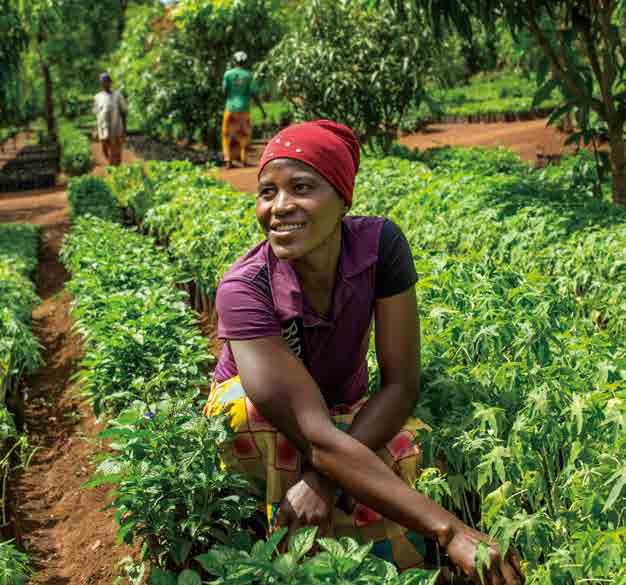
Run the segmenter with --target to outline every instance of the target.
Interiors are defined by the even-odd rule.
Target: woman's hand
[[[311,525],[320,527],[322,534],[328,532],[332,523],[332,518],[334,506],[334,498],[336,489],[333,483],[314,471],[306,471],[300,481],[290,488],[285,495],[276,514],[276,525],[288,527],[290,537],[299,527]]]
[[[450,539],[445,548],[447,553],[454,565],[460,569],[468,576],[474,579],[477,584],[492,585],[519,585],[524,582],[518,555],[513,549],[509,549],[506,555],[502,557],[493,541],[486,535],[465,525],[459,521],[453,525]],[[485,567],[483,573],[484,581],[481,581],[476,565],[476,555],[478,547],[481,542],[489,546],[489,568]]]

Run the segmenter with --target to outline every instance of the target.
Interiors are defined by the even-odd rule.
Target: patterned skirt
[[[222,459],[226,468],[240,473],[248,478],[260,497],[264,499],[264,510],[270,531],[274,523],[274,517],[287,490],[299,480],[301,473],[301,455],[283,435],[268,423],[246,396],[238,376],[213,386],[205,410],[206,415],[228,414],[231,425],[236,434],[235,438],[222,446]],[[423,566],[426,549],[425,538],[385,518],[365,505],[357,503],[350,515],[336,507],[333,517],[332,537],[349,536],[361,543],[373,541],[373,553],[396,565],[400,570]],[[409,418],[398,434],[383,448],[376,453],[407,485],[413,486],[419,474],[421,462],[421,453],[418,441],[419,433],[431,430],[428,426],[417,418]],[[367,399],[365,398],[353,405],[339,405],[330,411],[334,425],[343,430],[347,430],[353,419]]]
[[[222,135],[222,142],[224,161],[232,161],[234,154],[237,160],[246,161],[247,149],[251,143],[252,131],[251,117],[249,112],[233,112],[225,111],[223,116]]]

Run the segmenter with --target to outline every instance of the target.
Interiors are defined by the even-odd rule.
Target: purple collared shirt
[[[376,268],[383,218],[350,216],[343,219],[342,246],[332,305],[331,314],[326,318],[319,316],[309,304],[301,289],[296,273],[288,262],[277,259],[267,241],[261,243],[236,262],[222,279],[217,292],[218,336],[226,341],[215,371],[215,381],[219,383],[239,374],[228,340],[241,340],[282,335],[296,355],[301,358],[329,405],[341,403],[352,404],[364,395],[367,388],[368,377],[366,356],[375,302]]]

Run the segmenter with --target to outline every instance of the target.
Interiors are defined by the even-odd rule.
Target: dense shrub
[[[93,161],[90,142],[88,138],[77,128],[71,122],[64,121],[59,124],[59,139],[61,150],[61,157],[60,162],[61,170],[68,175],[73,176],[84,174],[90,171],[93,165]]]
[[[283,96],[290,101],[297,114],[305,119],[328,118],[347,124],[356,130],[367,145],[385,150],[390,148],[403,117],[412,105],[417,106],[423,97],[425,79],[431,68],[432,41],[424,35],[415,34],[414,23],[402,22],[390,7],[366,8],[365,3],[325,0],[308,4],[307,12],[302,29],[285,37],[269,54],[262,72],[273,80]]]
[[[117,84],[134,105],[136,111],[141,112],[139,125],[149,130],[151,134],[210,140],[217,136],[225,101],[222,89],[222,78],[236,50],[246,50],[251,65],[262,59],[270,48],[276,44],[283,30],[269,0],[237,0],[216,3],[212,0],[199,0],[194,2],[182,2],[168,9],[162,6],[142,6],[133,10],[126,27],[122,44],[112,59],[114,76]],[[186,73],[181,76],[181,67]]]
[[[68,198],[70,206],[70,215],[74,221],[79,217],[87,214],[104,219],[108,219],[114,221],[120,221],[122,217],[122,213],[113,194],[105,181],[96,177],[87,176],[85,177],[75,178],[70,181],[68,191]]]

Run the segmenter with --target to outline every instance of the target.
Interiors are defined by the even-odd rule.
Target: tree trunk
[[[44,81],[45,98],[44,105],[44,110],[47,126],[49,138],[56,142],[57,141],[56,128],[56,123],[54,113],[54,104],[52,79],[49,65],[43,60],[41,64],[42,73]]]
[[[118,38],[121,42],[124,32],[125,28],[125,23],[126,13],[128,6],[128,0],[120,0],[120,11],[117,28]]]
[[[613,123],[609,125],[610,158],[611,164],[613,203],[626,205],[626,151],[624,137],[623,124],[623,120],[618,120],[619,123]]]

